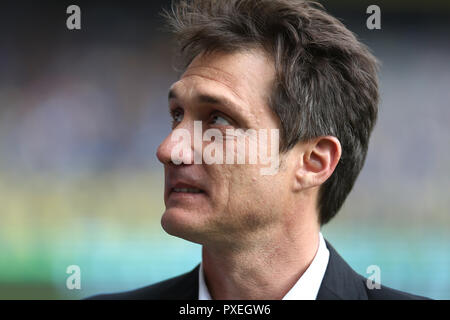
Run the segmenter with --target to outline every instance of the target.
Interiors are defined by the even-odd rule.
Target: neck
[[[224,300],[232,299],[251,300],[270,299],[268,300],[282,299],[304,273],[313,260],[319,245],[319,236],[320,228],[316,223],[303,224],[295,230],[280,229],[253,240],[251,245],[245,246],[232,246],[228,249],[222,246],[218,247],[210,244],[205,244],[202,249],[202,261],[206,283],[212,298]]]

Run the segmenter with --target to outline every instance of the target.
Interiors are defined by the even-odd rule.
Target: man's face
[[[281,166],[274,175],[262,175],[260,169],[268,164],[249,164],[247,153],[245,164],[206,164],[204,160],[200,165],[193,162],[194,154],[202,156],[202,150],[198,150],[198,144],[194,145],[194,121],[201,121],[203,131],[217,128],[224,138],[200,143],[203,150],[211,143],[219,144],[221,150],[225,153],[232,149],[236,150],[236,136],[227,134],[226,129],[266,129],[270,138],[270,129],[279,129],[279,121],[267,104],[275,74],[273,64],[261,51],[256,50],[234,53],[213,53],[196,57],[179,80],[171,88],[169,96],[169,106],[173,119],[172,132],[160,145],[157,152],[158,159],[164,164],[165,174],[165,191],[164,198],[166,209],[162,218],[162,226],[170,234],[195,242],[204,244],[212,241],[234,245],[244,242],[254,235],[269,232],[275,224],[281,224],[289,199],[289,165],[280,160]],[[188,130],[192,138],[188,145],[192,152],[191,163],[173,164],[173,150],[178,142],[171,139],[175,131],[180,129]],[[253,137],[246,137],[248,143]]]

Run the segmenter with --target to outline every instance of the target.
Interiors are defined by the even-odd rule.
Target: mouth
[[[199,185],[194,185],[193,183],[189,183],[185,181],[181,181],[175,182],[169,183],[168,193],[168,197],[170,198],[189,199],[194,199],[200,196],[202,196],[206,195],[206,191],[203,189],[201,189]]]
[[[196,188],[172,188],[171,191],[171,193],[186,193],[197,194],[204,193],[204,191],[200,189]]]

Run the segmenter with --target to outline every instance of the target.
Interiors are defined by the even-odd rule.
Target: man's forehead
[[[199,76],[208,79],[220,82],[225,85],[229,87],[233,87],[237,83],[239,79],[235,76],[228,72],[212,66],[191,66],[186,70],[180,78],[180,80],[192,76]]]
[[[193,67],[187,70],[180,78],[180,80],[173,85],[172,88],[176,87],[180,85],[184,86],[188,83],[185,82],[201,80],[209,82],[209,86],[212,82],[216,88],[218,85],[241,100],[244,100],[244,96],[239,92],[243,90],[246,85],[240,83],[239,80],[234,77],[230,74],[226,72],[216,68],[212,67],[207,67],[200,66],[196,67]]]
[[[180,78],[180,82],[184,82],[190,78],[201,78],[206,81],[209,80],[226,87],[232,91],[232,93],[242,100],[246,100],[257,97],[251,96],[258,93],[264,94],[267,90],[273,78],[274,72],[270,62],[262,52],[257,50],[249,52],[241,53],[242,52],[230,53],[211,53],[207,55],[200,55],[195,58]]]

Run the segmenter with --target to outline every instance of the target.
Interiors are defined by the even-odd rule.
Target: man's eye
[[[181,110],[177,109],[171,111],[172,121],[173,124],[181,122],[183,119],[184,114],[183,113]]]
[[[232,124],[225,118],[219,115],[213,115],[212,118],[212,122],[213,124],[227,126]]]

